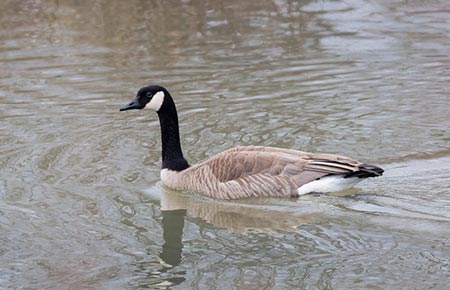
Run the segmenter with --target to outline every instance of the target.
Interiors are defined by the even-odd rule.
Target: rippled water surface
[[[450,6],[448,1],[122,1],[4,1],[0,3],[0,289],[138,289],[142,288],[201,289],[450,289]],[[142,85],[161,84],[169,88],[178,105],[184,155],[193,163],[233,146],[254,144],[342,154],[385,167],[385,177],[366,181],[346,195],[311,195],[296,199],[270,199],[224,202],[169,190],[159,183],[160,137],[157,116],[149,111],[118,113],[118,108],[128,102]]]

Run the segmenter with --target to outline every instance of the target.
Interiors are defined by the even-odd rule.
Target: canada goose
[[[124,111],[134,109],[150,108],[158,113],[160,122],[162,143],[162,158],[161,181],[168,187],[174,189],[200,193],[213,198],[224,199],[234,199],[254,197],[297,197],[304,194],[315,192],[332,192],[344,190],[350,188],[363,179],[382,175],[383,169],[376,166],[365,164],[347,157],[330,154],[317,154],[288,149],[259,146],[246,146],[233,148],[217,154],[202,162],[191,166],[183,156],[180,143],[178,119],[175,103],[169,92],[163,86],[148,86],[140,89],[134,99],[119,111]]]

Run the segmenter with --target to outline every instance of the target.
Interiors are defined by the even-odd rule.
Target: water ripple
[[[125,4],[119,1],[83,3],[49,3],[5,1],[0,4],[0,51],[0,167],[2,179],[0,183],[0,284],[7,288],[87,288],[104,289],[141,288],[206,289],[210,288],[263,289],[283,288],[358,289],[430,288],[442,289],[448,286],[449,254],[449,119],[448,92],[449,70],[449,12],[444,1],[418,1],[364,4],[352,0],[343,2],[294,2],[284,1],[183,3],[162,2],[155,6],[144,1]],[[250,144],[339,153],[384,166],[386,176],[361,183],[355,191],[347,192],[345,197],[333,195],[306,196],[296,200],[267,199],[229,202],[210,200],[191,194],[170,192],[159,184],[160,134],[157,116],[146,111],[119,114],[118,108],[134,96],[139,86],[159,83],[170,89],[177,103],[185,156],[193,163],[234,146]]]

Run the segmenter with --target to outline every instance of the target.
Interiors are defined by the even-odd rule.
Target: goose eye
[[[146,93],[146,97],[150,98],[150,96],[151,98],[153,94],[151,92],[147,92],[149,93]]]

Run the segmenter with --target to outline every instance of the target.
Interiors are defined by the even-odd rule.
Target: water
[[[357,1],[247,1],[185,1],[44,1],[2,1],[0,5],[0,275],[0,289],[373,289],[449,289],[450,277],[450,117],[449,100],[450,62],[450,7],[446,1],[361,2]],[[156,115],[148,112],[118,113],[118,108],[128,102],[142,85],[161,84],[170,89],[178,104],[182,142],[187,160],[195,162],[234,146],[254,144],[342,154],[385,167],[386,176],[365,182],[346,195],[305,196],[298,200],[270,199],[224,202],[167,190],[159,182],[160,150],[159,129]]]

